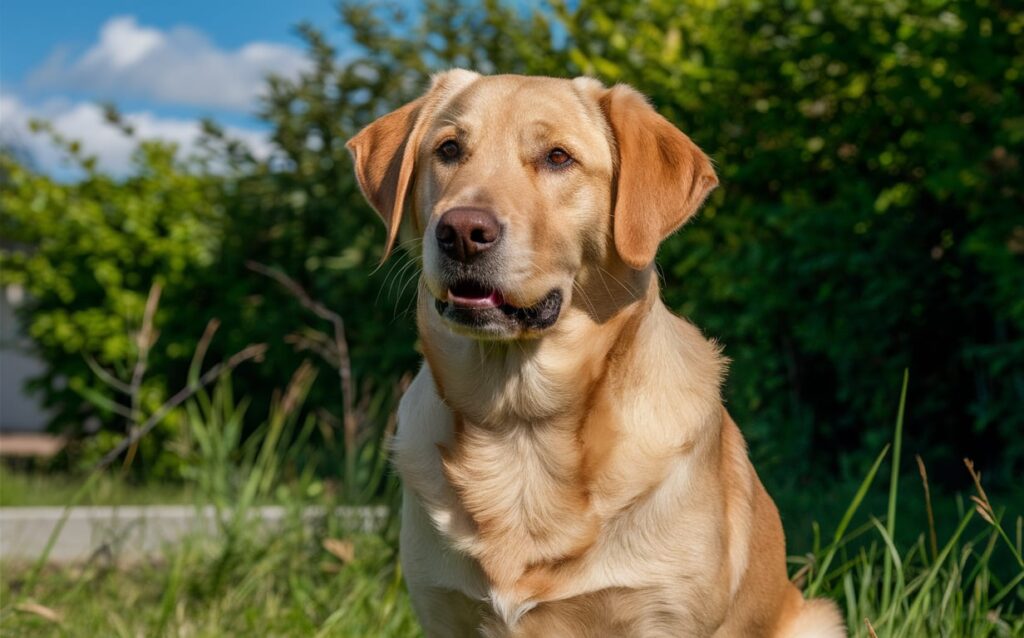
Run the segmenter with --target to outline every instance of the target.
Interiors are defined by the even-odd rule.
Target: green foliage
[[[555,4],[556,22],[566,31],[565,44],[557,54],[522,46],[531,72],[596,74],[607,81],[633,83],[714,158],[723,183],[699,218],[665,245],[659,256],[667,302],[724,343],[733,363],[728,389],[729,405],[746,432],[761,469],[790,474],[812,457],[820,461],[864,462],[861,450],[876,449],[882,440],[893,397],[886,392],[906,366],[914,371],[910,392],[919,405],[907,427],[908,444],[935,460],[974,455],[1004,481],[1018,475],[1024,459],[1024,414],[1018,408],[1024,396],[1024,239],[1020,162],[1024,146],[1023,11],[1007,3],[908,2],[900,0],[841,2],[610,3],[585,1]]]
[[[25,325],[49,366],[34,386],[57,411],[54,428],[103,427],[78,453],[86,462],[107,449],[126,429],[126,419],[107,408],[114,394],[87,361],[128,379],[140,352],[136,336],[151,285],[164,288],[155,323],[160,332],[138,397],[149,414],[187,380],[188,363],[209,318],[223,325],[208,357],[213,361],[256,341],[269,344],[265,364],[246,367],[173,414],[143,443],[135,467],[152,476],[187,477],[219,512],[219,534],[171,550],[164,561],[128,567],[46,568],[25,592],[21,568],[4,566],[0,618],[5,634],[143,634],[418,635],[389,543],[359,537],[354,562],[340,564],[320,543],[349,533],[334,519],[311,529],[299,514],[303,505],[390,497],[382,445],[401,376],[418,365],[410,308],[415,263],[401,255],[377,269],[384,233],[358,191],[343,142],[364,124],[420,93],[432,71],[453,66],[567,76],[583,73],[635,85],[715,159],[723,183],[697,220],[666,243],[659,256],[667,302],[724,343],[733,363],[726,397],[768,482],[804,496],[798,481],[825,471],[839,478],[830,495],[873,467],[836,529],[806,557],[794,559],[811,590],[841,600],[853,635],[867,636],[866,616],[880,635],[1016,636],[1024,633],[1020,519],[995,511],[982,492],[977,511],[937,501],[937,543],[928,544],[932,530],[906,516],[908,483],[894,466],[886,519],[861,522],[856,513],[872,505],[900,370],[910,367],[912,413],[899,434],[905,451],[922,453],[938,482],[958,482],[960,456],[974,456],[990,480],[1012,488],[1024,464],[1024,237],[1020,165],[1024,144],[1024,12],[1008,3],[892,0],[668,2],[564,2],[531,12],[498,2],[430,2],[416,13],[343,2],[343,25],[358,46],[340,56],[314,27],[300,27],[313,64],[298,80],[270,79],[262,112],[280,152],[262,162],[207,122],[206,156],[184,165],[167,145],[141,143],[132,175],[120,181],[104,175],[70,142],[60,141],[85,170],[82,180],[65,184],[33,173],[10,157],[0,157],[0,279],[26,286]],[[357,450],[344,449],[336,354],[324,350],[326,323],[307,311],[293,294],[245,266],[250,261],[276,268],[345,320],[356,386]],[[291,514],[281,529],[251,525],[245,509],[267,501],[285,502]],[[55,608],[69,620],[57,628],[23,605],[32,599]],[[305,370],[284,393],[282,371]],[[348,477],[341,487],[323,477]]]
[[[202,326],[216,316],[224,326],[210,356],[215,359],[256,341],[268,343],[267,364],[237,373],[235,385],[263,415],[283,370],[294,370],[328,325],[304,310],[294,296],[246,267],[251,260],[284,272],[345,321],[359,395],[375,397],[361,418],[380,424],[396,395],[396,380],[417,366],[411,307],[416,265],[402,252],[378,269],[382,227],[359,193],[343,143],[364,124],[420,93],[432,71],[458,65],[494,72],[589,74],[635,85],[715,159],[722,183],[698,219],[666,243],[658,257],[668,303],[724,343],[733,364],[725,394],[770,484],[790,482],[824,469],[849,477],[886,438],[895,381],[907,366],[914,372],[909,393],[918,406],[905,428],[908,452],[923,452],[939,477],[949,476],[959,457],[969,454],[996,480],[1008,485],[1024,465],[1024,411],[1024,227],[1019,166],[1024,145],[1023,12],[1005,3],[889,0],[815,2],[563,2],[532,11],[495,1],[430,2],[413,13],[376,4],[341,3],[343,28],[356,44],[341,56],[313,26],[300,26],[313,65],[298,79],[271,78],[261,110],[280,152],[269,161],[258,161],[207,123],[209,159],[186,167],[174,164],[166,147],[143,145],[135,174],[120,183],[90,170],[80,184],[58,184],[4,159],[3,234],[33,249],[3,253],[3,278],[25,281],[34,300],[25,317],[50,369],[36,384],[59,410],[56,427],[79,423],[94,412],[108,430],[123,429],[123,420],[82,402],[83,387],[105,391],[90,377],[83,354],[122,372],[134,357],[131,334],[151,282],[165,285],[158,321],[162,332],[144,394],[150,407],[181,380]],[[319,418],[316,437],[327,436],[345,416],[331,361],[322,360],[307,405]],[[156,451],[142,449],[143,468]]]
[[[163,334],[161,348],[149,363],[157,372],[139,388],[139,409],[150,410],[164,401],[169,382],[173,382],[171,362],[190,355],[202,327],[191,319],[195,308],[189,294],[193,281],[216,262],[223,211],[218,182],[211,177],[185,170],[174,161],[174,147],[152,142],[139,144],[132,176],[122,182],[95,171],[89,158],[79,158],[87,174],[78,182],[67,184],[33,173],[0,153],[0,230],[6,242],[0,248],[0,283],[23,285],[29,300],[20,310],[23,325],[49,368],[31,387],[42,392],[45,403],[55,410],[54,427],[78,433],[91,422],[110,428],[82,452],[81,460],[88,463],[126,428],[126,420],[101,406],[111,406],[114,391],[90,370],[89,360],[128,379],[139,353],[138,331],[152,283],[163,284],[167,292],[158,319],[188,327]],[[146,470],[158,478],[175,475],[158,450],[177,422],[172,417],[158,435],[145,442],[142,452]]]

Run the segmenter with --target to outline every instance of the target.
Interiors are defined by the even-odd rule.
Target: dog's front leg
[[[474,638],[480,635],[485,605],[481,601],[485,595],[486,589],[481,572],[473,560],[447,546],[415,495],[406,488],[403,495],[402,520],[400,539],[400,558],[404,577],[407,584],[413,608],[428,638]],[[478,593],[475,598],[464,593],[466,587]]]
[[[427,638],[480,638],[481,632],[483,603],[471,599],[460,592],[430,587],[416,587],[410,584],[410,595],[414,609]]]

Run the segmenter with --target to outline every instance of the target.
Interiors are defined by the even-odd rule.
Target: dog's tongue
[[[456,306],[471,308],[496,308],[504,304],[504,300],[500,292],[495,289],[485,289],[473,283],[467,283],[454,286],[448,292],[448,301]]]

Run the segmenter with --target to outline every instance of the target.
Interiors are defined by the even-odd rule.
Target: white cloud
[[[80,141],[86,154],[95,155],[101,168],[115,175],[125,175],[131,167],[131,156],[138,143],[106,121],[102,108],[92,103],[56,99],[31,107],[14,95],[0,94],[0,144],[26,152],[37,168],[49,174],[73,176],[74,172],[68,168],[63,154],[45,135],[33,134],[29,129],[29,122],[34,118],[48,121],[65,139]],[[122,113],[123,118],[134,130],[136,138],[164,140],[178,144],[180,156],[185,157],[195,151],[200,128],[195,120],[162,117],[148,111]],[[258,157],[267,157],[271,151],[271,144],[266,133],[250,129],[226,127],[226,133],[247,143]]]
[[[33,89],[82,91],[106,99],[141,98],[163,103],[247,111],[251,111],[264,87],[267,73],[292,77],[309,66],[304,54],[294,47],[270,42],[252,42],[234,50],[220,49],[202,33],[187,27],[176,27],[165,31],[139,25],[133,15],[110,18],[101,28],[98,41],[76,59],[68,62],[67,51],[57,50],[44,65],[31,74],[27,85]]]

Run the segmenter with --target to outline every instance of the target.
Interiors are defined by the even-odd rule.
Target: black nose
[[[468,262],[480,253],[496,245],[501,236],[501,226],[493,214],[483,209],[467,207],[458,207],[445,212],[438,222],[435,233],[438,244],[445,255],[460,262]]]

